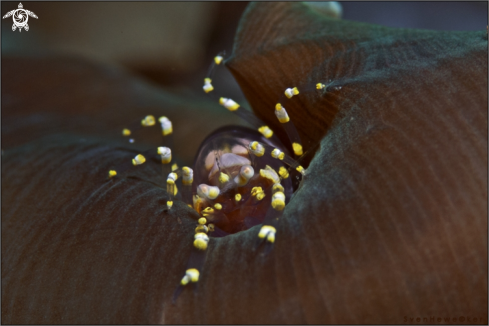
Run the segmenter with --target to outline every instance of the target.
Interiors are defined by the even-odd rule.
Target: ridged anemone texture
[[[122,139],[121,134],[122,128],[141,120],[145,115],[167,116],[174,125],[175,154],[184,161],[191,163],[202,139],[208,134],[225,124],[244,124],[240,119],[231,114],[223,114],[223,108],[208,101],[203,101],[197,98],[178,96],[134,77],[129,77],[127,73],[116,67],[88,61],[72,56],[62,56],[53,54],[41,56],[4,57],[5,68],[2,72],[6,82],[2,86],[2,147],[7,153],[9,148],[49,135],[66,133],[97,136],[127,144],[127,139]],[[152,144],[153,139],[144,133],[136,135],[137,143]],[[198,118],[202,115],[210,118],[204,123]]]
[[[274,272],[274,282],[267,291],[256,289],[255,302],[277,301],[268,307],[268,321],[300,323],[403,323],[405,317],[477,316],[487,323],[487,258],[487,33],[484,25],[479,32],[443,32],[389,28],[326,18],[301,3],[274,3],[252,3],[243,16],[235,41],[233,55],[227,63],[256,113],[277,131],[281,130],[273,111],[278,99],[286,88],[323,82],[330,85],[322,97],[315,90],[283,102],[307,147],[320,141],[321,148],[311,163],[303,187],[286,209],[277,240],[269,272]]]
[[[319,141],[321,146],[308,168],[305,180],[284,211],[273,250],[267,257],[253,251],[258,228],[210,241],[206,261],[196,291],[185,290],[173,306],[170,297],[183,274],[191,246],[196,213],[178,201],[170,212],[165,208],[166,192],[154,184],[165,181],[156,163],[130,173],[130,177],[105,181],[106,173],[112,164],[135,153],[123,147],[115,148],[103,130],[82,122],[97,117],[108,122],[120,106],[135,106],[120,111],[120,120],[140,113],[137,103],[158,103],[171,109],[172,105],[147,85],[96,82],[108,72],[100,71],[77,86],[87,91],[65,84],[36,93],[31,90],[44,87],[43,76],[4,63],[2,98],[2,136],[10,139],[2,158],[2,322],[12,323],[404,323],[406,318],[466,317],[487,319],[487,32],[454,33],[393,29],[325,18],[301,3],[251,3],[241,22],[232,56],[227,63],[256,113],[279,132],[272,109],[284,88],[319,82],[330,85],[324,95],[302,94],[284,104],[308,147]],[[36,79],[28,93],[17,92],[23,82]],[[70,134],[60,121],[69,119],[78,134]],[[62,68],[54,63],[51,71],[69,71],[71,64]],[[32,136],[25,135],[31,127],[40,131]],[[118,96],[95,97],[102,92]],[[75,79],[73,72],[64,79]]]
[[[357,115],[371,113],[366,108],[373,107],[377,116],[385,111],[407,111],[410,107],[422,109],[428,106],[434,110],[448,111],[468,107],[475,110],[485,106],[487,97],[486,86],[486,72],[487,34],[485,26],[481,26],[481,32],[446,32],[392,28],[329,18],[302,3],[253,3],[246,9],[236,36],[232,57],[227,61],[227,65],[234,75],[255,112],[286,140],[286,136],[275,117],[273,108],[287,87],[313,86],[319,82],[329,85],[325,92],[309,91],[282,102],[298,129],[306,148],[318,143],[333,125],[355,110]],[[436,122],[433,118],[426,121]]]

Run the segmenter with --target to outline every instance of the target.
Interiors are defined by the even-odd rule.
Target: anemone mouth
[[[212,162],[208,158],[210,153],[216,153],[213,158],[221,161],[223,155],[230,153],[235,154],[235,163],[232,163],[231,156],[227,156],[224,160],[230,159],[229,162],[222,162],[224,166],[229,165],[229,168],[247,163],[253,166],[257,163],[256,157],[249,154],[247,149],[250,141],[258,141],[279,148],[287,154],[289,153],[287,149],[283,145],[278,138],[268,139],[258,132],[252,129],[240,126],[234,126],[232,125],[219,128],[206,137],[199,147],[193,163],[195,173],[193,191],[195,193],[196,187],[202,183],[208,184],[210,178],[215,176],[221,166]],[[246,151],[233,153],[233,149],[237,147],[243,148]],[[275,165],[273,161],[267,161],[267,164],[271,166]],[[265,164],[258,165],[265,167]]]
[[[284,188],[288,199],[294,191],[293,183],[290,178],[279,179],[277,172],[273,172],[275,179],[262,171],[278,171],[283,163],[269,154],[257,157],[248,149],[251,142],[256,141],[266,144],[287,152],[278,139],[269,140],[255,130],[238,126],[227,126],[218,129],[209,135],[201,145],[194,161],[194,174],[193,193],[198,193],[198,189],[209,186],[219,188],[219,194],[214,198],[205,198],[198,196],[194,200],[194,209],[201,215],[207,218],[208,222],[213,224],[219,232],[210,235],[220,237],[241,232],[263,223],[268,212],[271,208],[272,186],[278,182]],[[215,210],[216,204],[221,208]]]

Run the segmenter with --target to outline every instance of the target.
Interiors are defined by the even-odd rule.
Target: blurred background
[[[202,82],[213,56],[224,50],[231,54],[234,35],[241,15],[249,2],[23,2],[24,8],[34,12],[40,19],[29,18],[30,31],[12,32],[12,18],[2,19],[2,56],[13,56],[37,53],[55,52],[74,53],[91,59],[121,66],[130,71],[177,94],[195,97],[205,96],[201,90]],[[415,28],[452,31],[485,30],[487,23],[488,2],[341,2],[343,19],[372,23],[392,27]],[[242,103],[244,98],[230,74],[223,70],[219,74],[218,88],[224,93]],[[18,2],[1,2],[2,16],[18,7]]]

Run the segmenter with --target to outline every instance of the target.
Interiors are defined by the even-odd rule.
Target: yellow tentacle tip
[[[167,164],[171,162],[172,157],[171,153],[171,149],[167,147],[158,147],[157,152],[161,157],[161,160],[162,164]]]
[[[320,90],[318,89],[324,89],[325,87],[325,85],[321,83],[317,83],[316,85],[316,89]]]
[[[267,238],[267,241],[274,243],[276,230],[273,226],[267,225],[263,225],[260,230],[258,234],[258,237],[262,239]]]
[[[183,167],[182,170],[182,181],[184,185],[189,186],[187,185],[192,185],[193,181],[193,169],[192,169],[188,167]]]
[[[229,110],[230,111],[236,111],[240,106],[239,104],[234,101],[234,100],[222,97],[219,99],[219,103]]]
[[[303,167],[299,165],[299,166],[295,169],[303,175],[305,175],[306,171]]]
[[[215,89],[214,88],[211,84],[205,84],[203,87],[204,92],[207,93],[211,92]]]
[[[172,134],[173,130],[172,123],[166,116],[162,116],[158,119],[161,125],[162,131],[162,135],[165,136]]]
[[[207,223],[207,219],[203,217],[201,217],[200,219],[199,217],[198,223],[201,225],[205,225]]]
[[[258,127],[258,131],[262,134],[267,138],[271,138],[273,135],[273,131],[267,126],[263,126],[259,128]]]
[[[294,95],[298,95],[299,93],[299,89],[298,91],[297,87],[293,87],[295,88],[287,88],[284,93],[285,93],[285,94],[289,99],[293,97]]]
[[[278,119],[280,123],[286,123],[291,120],[290,119],[290,118],[284,107],[279,103],[277,103],[275,107],[275,114]]]
[[[263,145],[256,141],[254,141],[249,144],[249,148],[250,150],[255,156],[260,157],[264,155],[265,151],[265,149]]]
[[[289,173],[287,169],[284,167],[282,166],[280,167],[278,172],[280,176],[284,179],[288,178],[289,177]]]
[[[285,205],[285,196],[283,192],[277,192],[273,194],[272,199],[272,206],[275,210],[280,211],[281,211],[284,209]]]
[[[208,93],[214,90],[214,88],[211,83],[211,79],[210,78],[206,78],[204,79],[204,83],[203,90],[207,93]]]
[[[147,127],[149,126],[153,126],[155,123],[155,119],[153,115],[148,115],[142,120],[141,121],[141,125]]]
[[[219,55],[214,58],[214,62],[218,65],[223,61],[223,57]]]
[[[195,239],[193,244],[195,248],[196,248],[199,250],[206,250],[207,248],[208,243],[209,239],[206,233],[199,232],[201,233],[195,233]]]
[[[251,194],[254,198],[255,196],[257,200],[262,200],[265,196],[265,194],[262,188],[263,187],[253,187],[251,191]]]
[[[303,153],[303,149],[301,144],[294,142],[292,145],[294,153],[297,156],[301,156]]]
[[[284,159],[285,155],[283,152],[276,148],[273,151],[272,149],[271,155],[272,157],[277,159],[282,160]]]
[[[242,199],[241,193],[240,195],[239,193],[235,195],[235,201],[238,202]]]
[[[167,201],[167,205],[168,209],[171,209],[173,205],[173,201]]]
[[[117,175],[117,172],[114,170],[110,170],[108,174],[108,177],[111,178]]]
[[[125,128],[122,130],[122,135],[125,136],[127,136],[131,135],[131,131],[129,129]]]
[[[200,272],[196,269],[194,268],[190,268],[192,269],[187,269],[185,275],[182,279],[180,283],[180,284],[184,286],[191,282],[193,283],[198,282],[200,274]]]
[[[145,163],[146,159],[142,154],[138,154],[133,160],[132,158],[132,164],[136,166],[136,165],[140,165],[144,163]]]
[[[194,269],[188,269],[186,272],[186,274],[188,274],[190,278],[191,282],[195,283],[196,282],[199,280],[200,273],[199,272],[197,269],[193,268]]]

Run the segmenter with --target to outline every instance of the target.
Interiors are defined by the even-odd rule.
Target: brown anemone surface
[[[393,29],[326,18],[300,3],[251,3],[240,24],[232,57],[227,63],[255,111],[283,137],[273,115],[274,106],[284,88],[322,82],[329,85],[325,92],[301,94],[284,104],[308,147],[320,141],[320,149],[310,164],[302,186],[285,209],[272,253],[264,257],[252,251],[258,228],[211,241],[197,291],[185,290],[174,306],[170,298],[183,273],[190,249],[196,214],[179,201],[170,212],[165,208],[166,192],[154,184],[164,180],[156,163],[130,173],[130,177],[104,181],[108,167],[134,153],[109,137],[102,124],[138,118],[149,107],[177,115],[176,103],[180,103],[185,116],[197,105],[180,100],[107,69],[47,58],[3,60],[2,112],[2,323],[403,323],[414,317],[470,317],[487,324],[487,31],[464,33]]]

